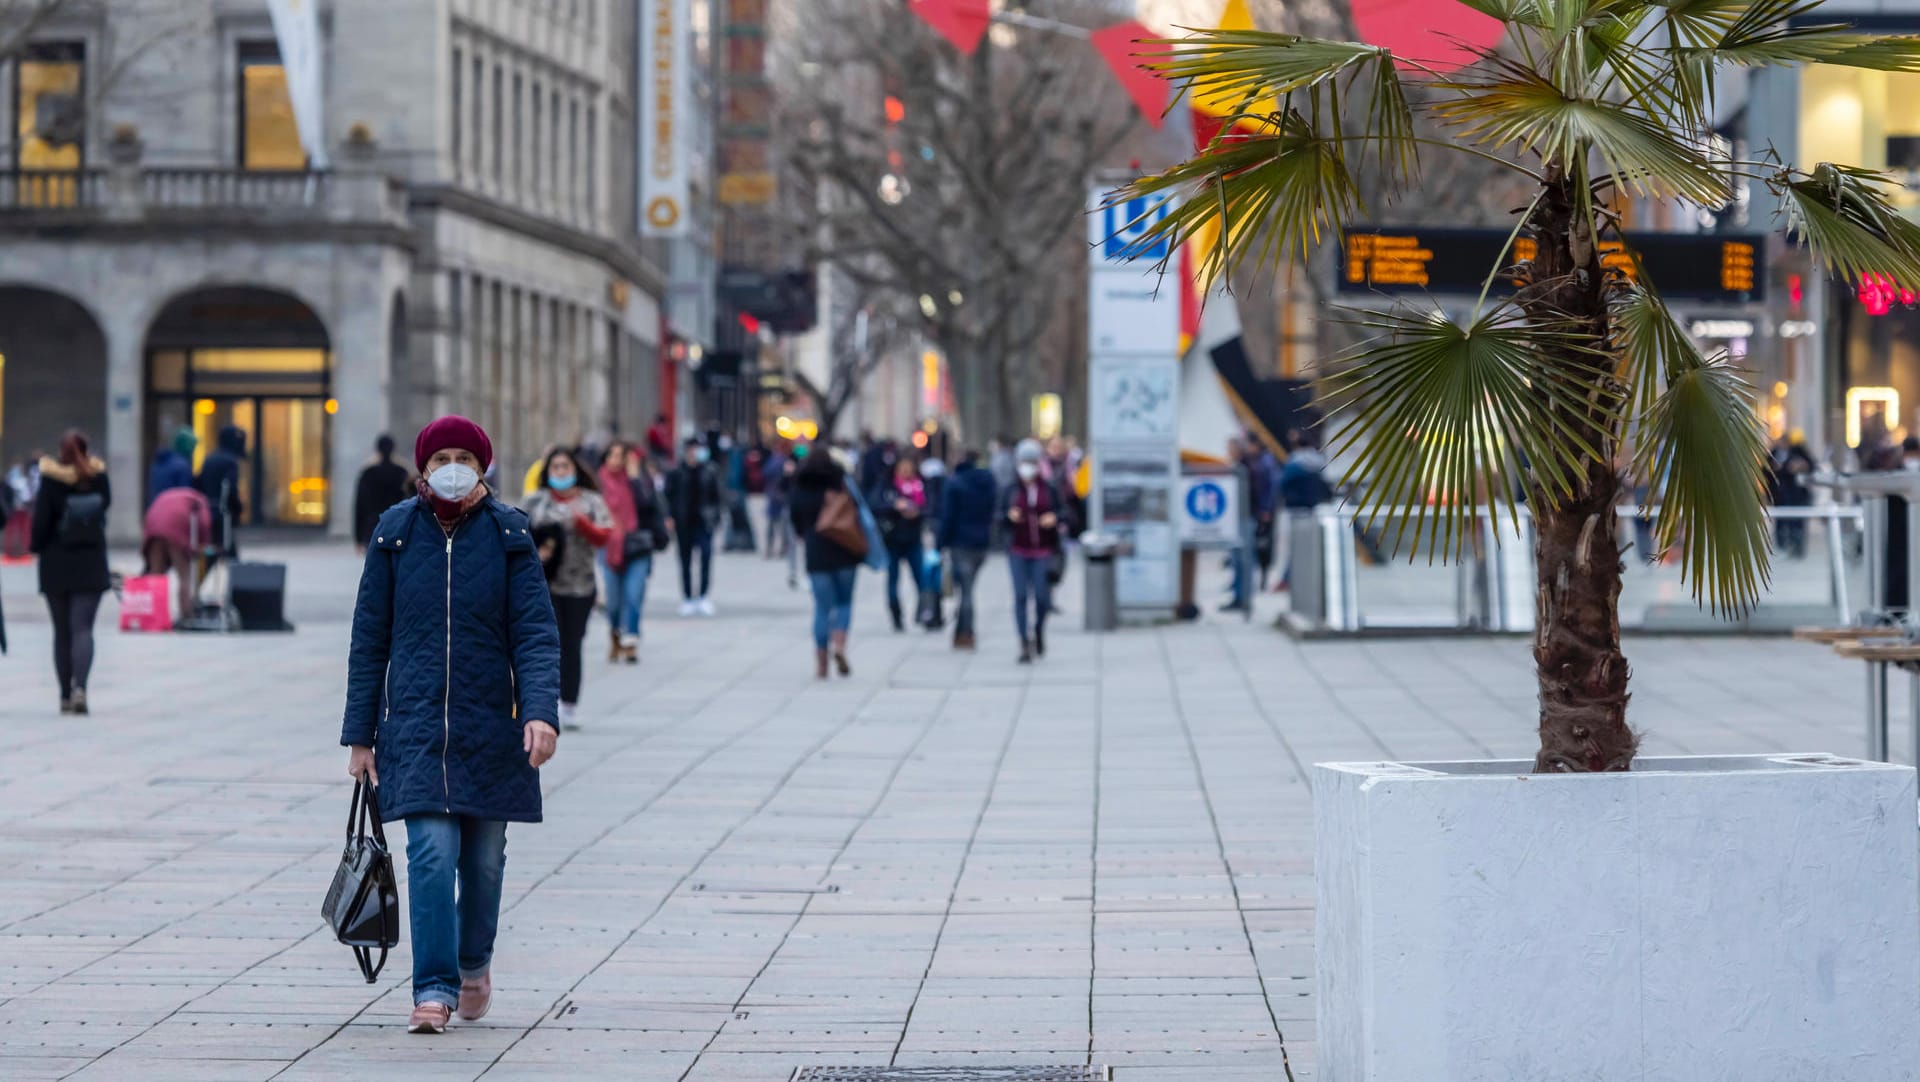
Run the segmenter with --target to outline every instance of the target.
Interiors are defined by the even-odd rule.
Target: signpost
[[[1152,223],[1153,203],[1145,198],[1107,207],[1104,188],[1096,187],[1090,196],[1089,365],[1091,472],[1090,516],[1092,528],[1118,541],[1121,554],[1116,561],[1116,603],[1121,610],[1169,612],[1178,599],[1179,544],[1174,523],[1175,488],[1179,477],[1179,306],[1177,286],[1160,284],[1155,265],[1165,252],[1129,250]]]
[[[1236,549],[1246,543],[1242,533],[1241,485],[1235,473],[1211,472],[1202,474],[1189,474],[1181,478],[1178,511],[1179,538],[1184,547],[1200,549]]]

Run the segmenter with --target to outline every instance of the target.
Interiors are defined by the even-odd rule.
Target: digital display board
[[[1488,271],[1496,266],[1507,267],[1533,258],[1536,243],[1525,235],[1514,240],[1510,254],[1501,258],[1510,235],[1507,230],[1400,227],[1347,227],[1338,284],[1347,293],[1389,293],[1478,294]],[[1603,265],[1633,280],[1639,275],[1630,251],[1637,254],[1663,298],[1742,303],[1762,301],[1765,296],[1765,238],[1759,235],[1651,233],[1601,241]],[[1513,292],[1519,283],[1510,276],[1501,276],[1494,281],[1492,292]]]

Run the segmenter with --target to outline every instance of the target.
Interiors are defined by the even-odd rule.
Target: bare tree
[[[790,377],[815,402],[820,439],[832,438],[842,416],[866,380],[885,360],[913,341],[915,328],[914,314],[898,291],[874,287],[854,279],[849,297],[834,299],[827,326],[829,373],[824,386],[803,370],[794,370]]]
[[[875,294],[892,293],[920,313],[926,335],[945,352],[954,375],[964,434],[973,440],[1021,424],[1036,346],[1070,290],[1084,290],[1084,253],[1063,242],[1083,231],[1088,183],[1138,121],[1098,56],[1086,43],[1048,32],[1001,26],[968,58],[921,23],[905,6],[862,0],[807,0],[787,5],[788,22],[773,36],[785,54],[772,65],[784,115],[784,172],[801,186],[823,195],[788,204],[804,208],[811,258]],[[1113,18],[1106,6],[1074,0],[1020,5],[1048,18],[1103,25]],[[899,103],[890,119],[886,100]]]
[[[5,64],[20,54],[35,35],[48,26],[63,9],[73,7],[73,0],[0,0],[0,64]]]

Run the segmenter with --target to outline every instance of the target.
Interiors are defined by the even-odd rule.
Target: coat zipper
[[[448,778],[447,755],[450,742],[451,633],[451,562],[453,551],[453,533],[448,533],[446,541],[446,604],[445,667],[443,687],[443,744],[441,757],[443,778],[443,806],[450,815],[450,783]]]

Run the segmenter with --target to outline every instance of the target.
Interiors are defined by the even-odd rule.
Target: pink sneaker
[[[450,1019],[451,1009],[447,1004],[436,1002],[421,1002],[414,1007],[408,1023],[409,1032],[417,1034],[444,1034]]]
[[[491,998],[491,980],[490,971],[476,977],[463,979],[460,990],[458,1010],[459,1015],[463,1020],[476,1021],[484,1017],[490,1008]]]

